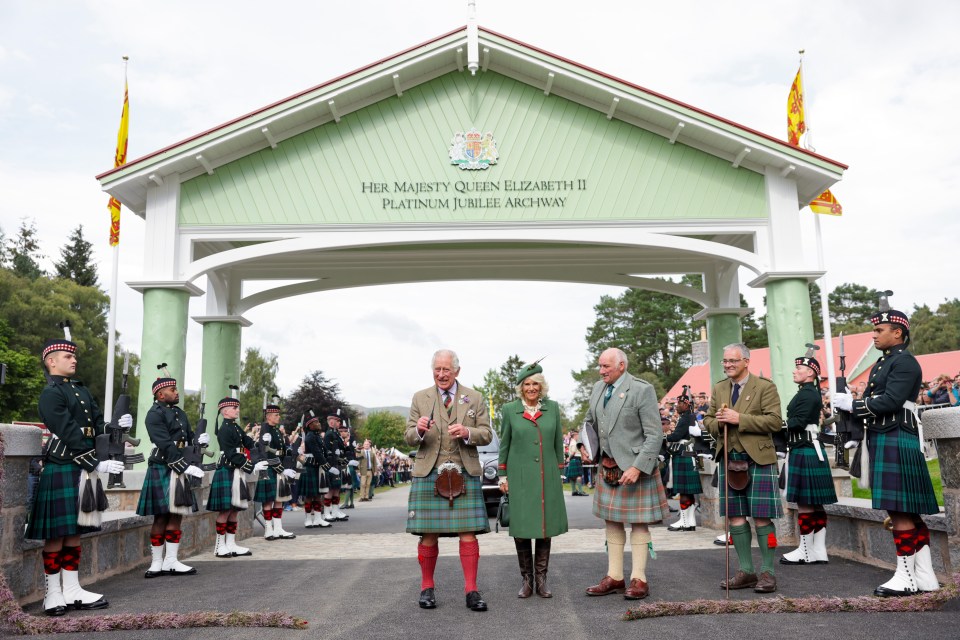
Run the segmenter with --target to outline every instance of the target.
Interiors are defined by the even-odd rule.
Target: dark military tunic
[[[29,525],[25,534],[28,539],[45,540],[84,533],[98,529],[77,526],[79,485],[81,470],[94,471],[100,461],[96,457],[94,437],[106,431],[102,412],[87,388],[81,382],[67,378],[55,378],[41,392],[38,407],[40,415],[51,435],[43,469],[38,484],[36,496],[32,506]]]
[[[337,430],[329,427],[323,436],[323,444],[326,455],[326,461],[330,466],[327,470],[327,481],[330,489],[339,490],[342,486],[344,473],[346,473],[346,461],[344,457],[345,445]],[[330,472],[331,468],[336,468],[340,473],[339,475]]]
[[[262,503],[267,503],[275,501],[277,488],[277,476],[284,470],[281,462],[260,473],[256,486],[254,501]],[[264,449],[269,457],[283,458],[286,449],[285,440],[279,429],[279,426],[274,427],[264,423],[261,427],[260,438],[269,433],[271,437],[270,444],[264,444]]]
[[[914,514],[934,514],[940,512],[919,440],[918,425],[913,408],[903,406],[917,399],[922,379],[921,367],[914,356],[902,344],[885,351],[872,368],[863,399],[854,401],[854,413],[865,420],[870,458],[872,501],[872,508]]]
[[[218,441],[221,451],[221,455],[211,484],[208,502],[205,508],[209,511],[224,511],[237,508],[232,504],[232,487],[236,473],[251,473],[254,465],[246,456],[246,450],[253,448],[255,444],[252,438],[245,434],[242,428],[233,420],[225,420],[220,424],[217,434]],[[245,487],[245,483],[241,480],[241,492]]]
[[[800,385],[797,393],[788,404],[786,421],[788,446],[787,491],[786,497],[789,502],[807,505],[819,505],[836,503],[837,499],[829,463],[825,453],[822,462],[819,458],[813,444],[813,436],[806,429],[808,425],[819,425],[822,408],[822,398],[818,387],[813,382]]]
[[[677,443],[683,440],[690,440],[690,426],[696,426],[696,419],[692,411],[682,413],[673,432],[665,437],[665,443],[671,454],[670,462],[673,466],[673,474],[672,489],[674,493],[694,495],[703,493],[699,472],[696,466],[694,458],[683,456],[684,450],[676,451],[670,448],[666,443]]]
[[[323,445],[322,435],[319,431],[308,430],[304,436],[304,443],[305,457],[304,468],[299,479],[299,492],[301,496],[308,498],[324,494],[329,492],[326,480],[326,470],[331,467],[327,462],[325,449]]]
[[[194,443],[194,435],[187,415],[178,405],[155,402],[147,413],[144,422],[150,439],[154,446],[150,455],[137,509],[138,515],[154,515],[170,513],[170,487],[171,473],[182,474],[188,466],[183,456],[183,448]],[[198,511],[196,499],[191,490],[189,497],[192,503],[190,511]]]

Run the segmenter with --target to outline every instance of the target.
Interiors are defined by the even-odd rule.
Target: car
[[[501,495],[499,488],[498,472],[499,452],[500,443],[496,431],[493,431],[493,437],[490,443],[477,448],[482,469],[482,491],[487,514],[492,517],[496,515]]]

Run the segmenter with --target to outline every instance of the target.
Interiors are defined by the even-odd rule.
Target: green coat
[[[564,466],[563,445],[563,431],[558,403],[544,398],[541,402],[541,411],[534,421],[524,417],[522,401],[516,400],[503,406],[501,413],[499,465],[499,476],[506,476],[509,484],[510,510],[509,534],[516,538],[548,538],[567,532],[568,526],[560,469]]]

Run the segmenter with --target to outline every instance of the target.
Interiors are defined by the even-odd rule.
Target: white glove
[[[194,465],[189,465],[183,473],[183,475],[192,476],[192,477],[201,478],[204,476],[203,470],[198,467]]]
[[[832,401],[835,408],[849,412],[852,411],[853,403],[853,397],[851,394],[838,392],[833,395]]]
[[[296,472],[292,469],[284,469],[283,471],[283,475],[288,478],[293,480],[296,476]]]
[[[663,455],[658,455],[658,459],[660,462],[664,462],[665,460],[665,456]]]
[[[339,469],[335,467],[331,467],[328,472],[335,476],[339,476],[341,472],[340,471]]]
[[[121,461],[109,460],[105,460],[99,462],[96,468],[96,471],[101,474],[118,474],[124,472],[124,465]]]
[[[342,452],[339,448],[335,450],[335,455],[340,456]]]
[[[124,429],[128,429],[132,428],[133,424],[133,420],[132,415],[128,414],[123,414],[118,420],[118,426]]]
[[[272,437],[270,433],[266,433],[261,436],[261,439],[264,443],[268,444],[272,441]]]
[[[776,455],[778,459],[785,459],[787,456],[787,454],[783,452],[776,452]]]
[[[348,466],[351,467],[357,467],[359,466],[359,462],[356,460],[352,460],[348,462]]]
[[[208,433],[203,433],[198,436],[197,441],[197,445],[208,445],[210,438]]]
[[[849,440],[851,441],[847,441],[844,445],[844,448],[849,450],[857,448],[859,446],[859,442],[855,440]]]
[[[700,427],[696,425],[689,426],[689,432],[690,436],[697,437],[702,436],[702,431]]]
[[[253,471],[254,473],[258,473],[263,471],[267,469],[269,465],[267,461],[261,461],[254,464]]]

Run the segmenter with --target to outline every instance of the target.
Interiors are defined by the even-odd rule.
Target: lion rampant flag
[[[794,146],[799,146],[801,137],[806,132],[806,127],[804,113],[804,101],[802,81],[802,65],[798,70],[788,95],[787,108],[788,142]]]
[[[125,87],[121,119],[115,156],[115,168],[125,164],[127,153],[128,138],[129,108],[127,84],[125,79]],[[119,244],[120,224],[120,214],[121,204],[116,198],[111,197],[108,204],[111,218],[109,241],[110,246],[115,246]]]

